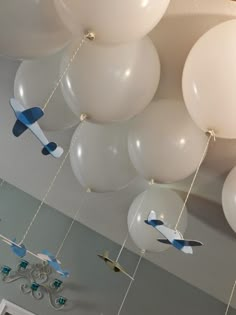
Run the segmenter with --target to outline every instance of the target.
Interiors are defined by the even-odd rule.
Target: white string
[[[64,245],[64,244],[68,237],[75,222],[78,214],[79,214],[80,209],[78,209],[72,221],[70,226],[67,231],[67,233],[66,233],[64,238],[60,246],[59,247],[55,257],[57,258],[59,255]]]
[[[48,196],[48,195],[52,189],[56,180],[62,169],[67,159],[74,144],[78,136],[78,133],[76,137],[75,135],[74,141],[71,144],[71,145],[63,159],[53,179],[50,184],[48,189],[43,198],[35,214],[26,230],[26,231],[22,239],[19,244],[20,245],[24,242],[30,230],[38,215]],[[82,116],[81,114],[81,119],[80,126],[84,119],[85,121],[87,116],[83,114]]]
[[[73,54],[63,72],[60,76],[47,100],[44,105],[43,108],[43,110],[44,112],[48,105],[56,91],[62,81],[64,77],[67,73],[75,58],[87,39],[90,40],[94,40],[95,38],[95,34],[91,32],[89,32],[85,34],[84,35],[78,46],[75,50]]]
[[[143,196],[140,202],[136,212],[133,218],[129,227],[129,229],[131,229],[134,223],[138,213],[141,208],[141,207],[143,204],[144,199],[147,193],[147,192],[146,190],[143,194]],[[126,237],[123,243],[116,259],[116,261],[117,263],[119,259],[128,240],[129,236],[129,230],[126,235]]]
[[[117,315],[120,315],[121,311],[122,311],[123,307],[128,295],[134,280],[132,280],[132,279],[131,279],[128,287],[122,302],[121,304],[118,312]],[[133,277],[133,279],[135,279],[136,274],[139,268],[141,261],[145,254],[145,251],[142,251],[138,262],[132,277]]]
[[[233,286],[232,289],[228,303],[225,314],[226,315],[228,314],[229,308],[231,304],[232,299],[233,297],[236,285],[236,281],[235,281]]]
[[[210,142],[213,136],[215,142],[215,140],[216,140],[214,131],[212,130],[210,130],[207,132],[209,135],[204,151],[199,163],[198,167],[197,168],[192,181],[188,192],[186,197],[182,208],[176,224],[175,229],[175,230],[177,229],[186,206],[188,199],[190,195],[195,182],[201,166],[203,162],[209,146]]]

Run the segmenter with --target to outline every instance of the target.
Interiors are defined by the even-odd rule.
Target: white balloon
[[[40,60],[28,61],[23,61],[17,71],[14,86],[14,95],[19,101],[27,107],[39,106],[42,107],[52,91],[60,75],[60,70],[61,52],[59,54],[47,57]],[[45,115],[39,121],[40,126],[45,130],[60,130],[72,127],[78,123],[79,119],[68,107],[64,99],[60,85],[56,91],[45,110]]]
[[[205,131],[212,128],[215,132],[217,137],[226,138],[236,138],[236,125],[235,121],[236,111],[236,91],[235,87],[236,77],[235,57],[236,53],[236,43],[235,39],[236,25],[236,19],[234,19],[220,24],[205,33],[195,44],[189,54],[184,67],[182,84],[183,88],[184,99],[188,110],[192,118],[201,129]]]
[[[1,1],[0,16],[0,55],[4,55],[10,57],[20,59],[31,59],[55,53],[67,44],[71,37],[71,33],[66,28],[61,21],[54,6],[53,1],[45,0],[30,1],[28,0],[6,0]]]
[[[140,115],[136,117],[130,129],[128,140],[128,147],[131,160],[138,173],[149,180],[153,179],[155,182],[168,183],[179,181],[191,175],[197,168],[204,152],[207,141],[207,136],[193,122],[189,116],[184,104],[182,101],[172,100],[165,99],[154,102]]]
[[[161,252],[171,247],[157,241],[158,238],[163,239],[163,236],[156,230],[147,225],[144,221],[146,220],[151,210],[155,211],[158,219],[162,220],[167,226],[174,229],[182,209],[183,205],[182,199],[173,191],[169,189],[161,187],[155,184],[150,186],[150,188],[136,197],[131,205],[128,215],[128,226],[130,235],[135,244],[142,250],[145,250],[153,252]],[[187,209],[185,208],[179,223],[178,229],[182,234],[185,232],[187,225]]]
[[[104,192],[120,190],[128,185],[133,180],[136,175],[136,173],[130,161],[128,153],[127,142],[128,126],[125,124],[120,125],[114,124],[108,125],[99,125],[88,122],[82,122],[76,130],[71,140],[70,157],[72,169],[78,180],[84,188],[88,189],[88,188],[95,192]]]
[[[158,23],[163,16],[169,4],[170,0],[98,0],[54,0],[58,12],[66,26],[70,29],[72,33],[77,34],[79,30],[87,31],[89,29],[95,32],[96,36],[96,40],[108,43],[120,43],[132,41],[141,38],[150,32]]]
[[[100,123],[127,120],[140,112],[149,104],[153,97],[159,84],[160,74],[160,64],[158,55],[154,46],[149,38],[145,36],[142,40],[127,44],[116,46],[107,46],[88,43],[80,50],[79,58],[76,58],[63,80],[63,94],[69,106],[78,117],[83,113],[88,115],[89,120]],[[61,66],[62,73],[74,52],[78,42],[75,42],[70,48],[65,56]]]
[[[234,167],[229,174],[226,179],[223,187],[222,196],[222,204],[225,216],[228,222],[232,229],[236,232],[236,167]]]

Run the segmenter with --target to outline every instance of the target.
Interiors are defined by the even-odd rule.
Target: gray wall
[[[106,249],[110,250],[111,256],[115,257],[121,247],[80,224],[76,223],[59,258],[65,267],[71,271],[71,276],[65,283],[67,288],[64,294],[70,299],[66,309],[60,312],[72,315],[80,314],[85,315],[116,315],[129,282],[124,276],[112,273],[95,255]],[[219,315],[224,314],[225,305],[147,261],[143,260],[121,315],[142,315],[147,314],[178,315]],[[27,226],[39,204],[39,201],[8,184],[4,184],[0,191],[0,232],[10,238],[15,236],[20,241]],[[30,250],[37,252],[45,248],[53,252],[57,249],[72,219],[70,219],[54,209],[44,206],[25,243]],[[36,301],[30,296],[25,296],[20,292],[19,283],[6,284],[0,283],[0,296],[5,298],[39,315],[48,315],[57,313],[49,306],[46,296],[43,301]],[[0,264],[15,265],[17,260],[4,243],[0,243]],[[120,260],[132,274],[138,260],[138,256],[125,250]],[[229,315],[236,314],[232,310]]]

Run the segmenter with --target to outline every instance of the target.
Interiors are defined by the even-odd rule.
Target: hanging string
[[[235,281],[233,286],[232,289],[229,300],[227,306],[226,310],[225,315],[227,315],[231,304],[235,289],[236,285],[236,281]]]
[[[67,65],[64,71],[59,78],[54,88],[48,98],[43,107],[43,110],[45,110],[56,91],[61,82],[68,71],[74,60],[81,48],[87,40],[91,41],[95,39],[95,34],[92,32],[88,32],[84,34],[84,36],[79,45],[74,52]],[[32,226],[36,219],[52,188],[65,163],[69,154],[70,154],[70,149],[69,149],[57,171],[57,172],[50,184],[48,189],[43,198],[35,214],[26,230],[26,231],[22,239],[19,244],[20,245],[24,242]],[[85,114],[81,114],[80,121],[84,121],[87,117]]]
[[[122,302],[121,304],[118,312],[117,315],[121,315],[120,314],[122,310],[128,295],[131,288],[134,280],[131,279],[128,287]],[[145,250],[144,249],[141,253],[140,257],[134,272],[132,278],[135,279],[135,277],[139,268],[141,261],[145,254]]]
[[[207,152],[210,142],[212,138],[216,141],[216,136],[214,131],[212,130],[208,130],[207,134],[209,134],[209,136],[204,150],[198,166],[195,173],[185,200],[179,216],[175,226],[175,230],[177,230],[179,224],[184,211],[188,200],[195,182],[201,166],[203,162]]]
[[[74,61],[75,57],[76,57],[80,50],[83,46],[85,44],[86,40],[93,41],[95,38],[95,34],[92,32],[88,32],[86,33],[85,33],[81,41],[80,41],[79,45],[75,50],[73,54],[63,72],[60,76],[47,100],[46,101],[42,109],[43,109],[44,112],[48,105],[55,93],[57,89],[62,81],[64,77],[67,73],[70,67]]]
[[[146,190],[143,194],[143,196],[141,200],[134,216],[129,227],[130,230],[131,229],[134,223],[138,213],[141,208],[143,204],[144,199],[147,193],[147,192]],[[129,230],[128,231],[126,235],[126,237],[123,243],[116,259],[116,261],[117,263],[119,259],[128,240],[129,236]]]
[[[60,173],[67,159],[74,144],[78,136],[76,137],[74,137],[74,141],[72,142],[70,147],[64,157],[53,179],[50,184],[48,189],[43,198],[36,212],[27,228],[23,237],[19,244],[20,246],[24,242],[30,230],[38,215],[48,196],[48,195],[52,189],[58,176]],[[84,114],[82,114],[80,118],[80,123],[82,123],[88,117]]]
[[[80,211],[80,209],[78,209],[77,212],[76,212],[74,217],[69,228],[68,229],[66,234],[65,235],[64,239],[62,241],[60,246],[59,247],[55,257],[58,258],[59,255],[64,245],[64,244],[68,237],[75,222]]]

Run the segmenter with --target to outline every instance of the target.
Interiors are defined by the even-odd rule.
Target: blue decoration
[[[67,301],[67,299],[65,297],[61,296],[57,299],[57,303],[60,305],[65,305]]]
[[[37,255],[40,259],[45,260],[46,260],[51,267],[52,268],[63,277],[69,277],[69,272],[61,268],[60,263],[53,254],[52,254],[47,250],[43,250],[42,253],[41,253]]]
[[[12,252],[17,256],[21,258],[22,258],[26,255],[27,251],[24,245],[23,244],[19,245],[16,243],[16,239],[14,238],[9,244],[11,247]]]
[[[29,262],[25,260],[21,260],[20,264],[19,265],[20,268],[25,270],[28,266],[29,264]]]
[[[53,282],[53,287],[57,289],[59,289],[61,286],[63,282],[60,280],[59,279],[55,279]]]
[[[149,215],[147,220],[143,221],[147,224],[151,226],[161,233],[165,238],[166,239],[158,239],[158,241],[164,244],[168,244],[185,253],[186,254],[193,254],[193,250],[192,247],[196,246],[200,246],[204,245],[200,242],[195,240],[185,240],[180,232],[175,229],[172,229],[166,226],[161,220],[157,220],[155,211],[151,211]]]
[[[31,284],[31,287],[32,291],[37,291],[39,289],[40,285],[38,283],[34,282]]]
[[[8,276],[11,271],[11,268],[5,265],[5,267],[4,265],[1,269],[1,273],[6,276]]]
[[[42,154],[47,155],[51,154],[54,158],[60,158],[63,153],[63,149],[60,147],[58,147],[56,143],[48,141],[42,130],[37,122],[44,114],[41,108],[36,107],[25,109],[15,98],[10,99],[10,104],[14,112],[17,119],[12,131],[15,136],[18,137],[28,129],[34,134],[43,145]]]

